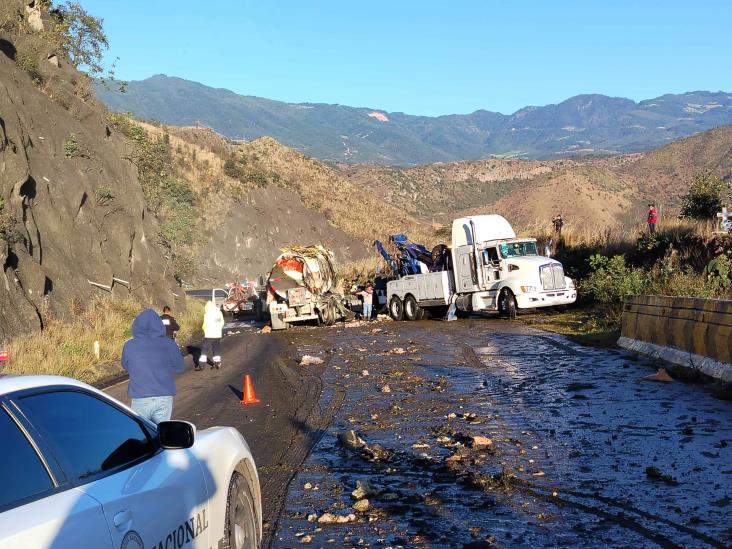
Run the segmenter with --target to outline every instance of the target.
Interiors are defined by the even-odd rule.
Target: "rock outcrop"
[[[4,47],[0,51],[0,242],[0,263],[4,267],[0,283],[0,340],[40,328],[48,317],[63,317],[69,314],[73,304],[82,305],[98,293],[109,291],[117,296],[131,294],[154,303],[173,302],[176,282],[168,273],[167,260],[159,243],[157,221],[146,211],[143,195],[127,144],[106,125],[104,108],[79,91],[86,76],[79,73],[67,62],[61,52],[42,52],[35,78],[16,63],[13,36],[0,36]],[[40,17],[32,4],[27,14],[35,21]]]

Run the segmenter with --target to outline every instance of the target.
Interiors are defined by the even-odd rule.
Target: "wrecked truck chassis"
[[[338,294],[330,293],[318,296],[310,295],[301,296],[295,295],[290,296],[290,292],[288,292],[289,301],[280,301],[271,303],[269,309],[272,327],[273,330],[287,329],[292,324],[316,320],[319,325],[330,326],[341,320],[352,318],[354,314],[344,304],[344,298]]]

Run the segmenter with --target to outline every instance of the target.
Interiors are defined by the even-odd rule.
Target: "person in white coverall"
[[[213,301],[208,301],[205,306],[204,318],[202,327],[204,334],[204,339],[198,363],[194,370],[201,371],[211,358],[211,368],[219,369],[221,365],[220,343],[223,333],[223,328],[225,323],[223,314]]]

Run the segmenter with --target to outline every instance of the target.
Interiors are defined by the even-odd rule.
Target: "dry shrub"
[[[9,344],[12,355],[10,363],[3,369],[3,373],[63,375],[91,383],[122,373],[119,361],[124,342],[131,337],[131,323],[145,306],[131,298],[122,299],[98,296],[84,307],[76,301],[72,305],[73,318],[67,321],[47,317],[43,332],[15,337]],[[182,328],[177,337],[180,342],[190,339],[200,328],[202,313],[199,307],[192,303],[176,317]],[[96,357],[94,351],[94,342],[99,341],[100,357]]]

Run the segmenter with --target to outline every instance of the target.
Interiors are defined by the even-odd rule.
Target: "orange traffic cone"
[[[245,380],[242,400],[240,402],[243,404],[253,404],[261,402],[256,397],[250,375],[248,373],[245,377]]]

